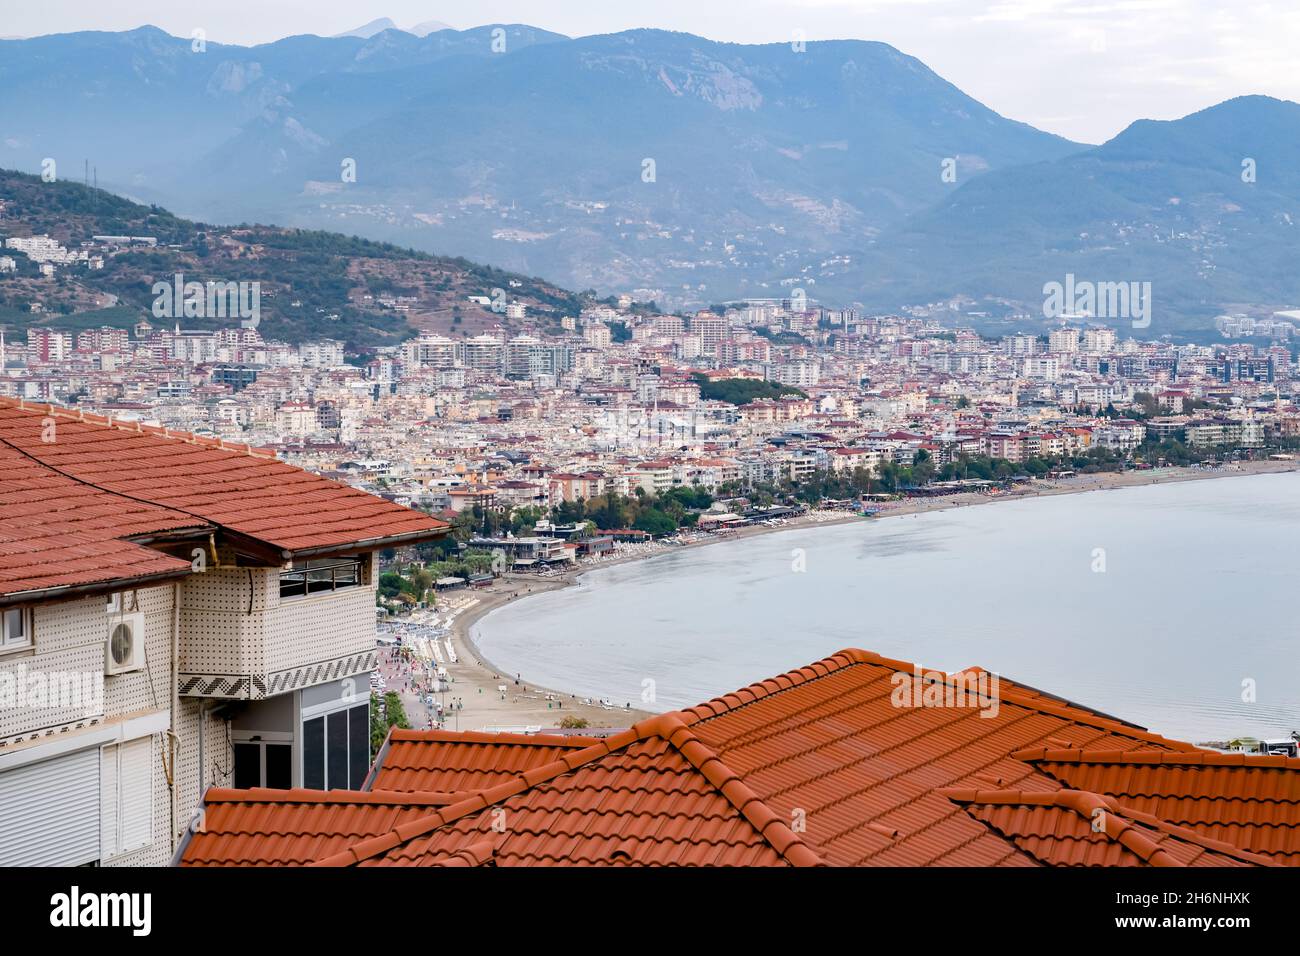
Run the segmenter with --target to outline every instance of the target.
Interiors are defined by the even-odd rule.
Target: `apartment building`
[[[74,348],[71,333],[45,328],[29,328],[27,332],[28,360],[35,363],[56,363],[67,359]]]
[[[699,312],[689,320],[689,332],[699,336],[703,355],[714,356],[718,355],[719,348],[727,333],[727,319],[708,312]]]
[[[1050,332],[1048,338],[1048,350],[1053,353],[1062,354],[1070,354],[1077,353],[1079,349],[1080,330],[1076,328],[1061,328]]]
[[[607,477],[601,472],[584,472],[580,473],[564,472],[556,472],[550,476],[549,482],[550,492],[550,501],[555,502],[589,500],[606,492]]]
[[[333,789],[359,787],[369,764],[369,674],[375,663],[376,554],[380,549],[439,537],[448,527],[432,518],[285,464],[252,448],[0,398],[0,865],[158,865],[170,860],[183,834],[204,824],[193,812],[209,786],[270,786]]]
[[[1193,448],[1210,448],[1228,446],[1257,447],[1263,443],[1263,427],[1260,422],[1253,420],[1239,420],[1223,418],[1193,420],[1185,425],[1187,444]]]
[[[859,468],[864,469],[874,475],[878,474],[885,455],[880,449],[849,447],[843,447],[831,450],[831,470],[837,473],[851,472]]]
[[[575,549],[567,548],[564,538],[533,536],[511,537],[472,537],[463,548],[500,552],[512,568],[519,569],[534,567],[540,564],[554,564],[571,563],[575,556]]]

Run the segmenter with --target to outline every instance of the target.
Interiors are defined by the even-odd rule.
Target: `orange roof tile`
[[[1082,747],[1116,750],[1183,750],[1196,749],[1001,680],[997,708],[896,706],[890,696],[901,676],[911,678],[918,670],[910,663],[850,649],[818,663],[692,708],[698,734],[779,814],[804,813],[809,842],[833,865],[1020,865],[1017,852],[936,792],[941,788],[963,785],[1010,786],[1031,790],[1055,790],[1060,785],[1010,756],[1026,741],[1063,740]]]
[[[1174,754],[1068,750],[1037,748],[1020,751],[1014,755],[1063,786],[1105,794],[1127,808],[1149,814],[1195,832],[1292,866],[1300,866],[1300,759],[1276,756],[1203,752]]]
[[[1026,748],[1065,744],[1085,752],[1196,756],[1205,752],[1011,682],[1001,682],[994,707],[897,706],[890,691],[916,677],[913,665],[853,649],[682,712],[663,715],[577,749],[556,738],[529,745],[477,735],[396,733],[375,771],[376,781],[409,786],[425,775],[429,786],[468,787],[417,819],[403,817],[382,833],[370,826],[315,857],[316,865],[431,865],[444,863],[487,841],[495,865],[605,864],[734,865],[931,865],[1020,866],[1075,860],[1061,848],[1037,856],[1023,847],[1020,831],[1001,830],[951,798],[950,793],[1015,790],[1020,801],[1055,801],[1062,784],[1016,756]],[[1169,830],[1171,823],[1130,808],[1116,809],[1138,834],[1158,844],[1177,837],[1179,858],[1225,852],[1196,833]],[[214,835],[228,863],[246,862],[238,833]],[[515,765],[507,773],[484,765],[495,757]],[[947,687],[957,680],[943,675],[934,682]],[[205,862],[218,861],[210,843]]]
[[[449,867],[465,867],[496,866],[495,850],[491,841],[485,840],[478,843],[472,844],[453,855],[430,865]]]
[[[1231,844],[1210,840],[1192,831],[1131,810],[1097,794],[1082,791],[1026,792],[1016,790],[984,791],[957,788],[939,791],[972,816],[1006,839],[1039,864],[1055,866],[1150,866],[1171,867],[1272,866],[1270,860],[1244,852]]]
[[[205,795],[202,823],[186,844],[185,866],[225,866],[236,862],[242,866],[303,865],[342,850],[367,837],[377,836],[399,825],[424,818],[453,799],[447,795],[376,792],[210,788]]]
[[[591,746],[597,740],[582,736],[502,734],[432,730],[404,730],[393,728],[365,788],[397,792],[461,792],[487,789],[525,771],[551,763],[567,753]]]
[[[201,519],[153,504],[126,499],[60,475],[19,450],[4,443],[4,420],[0,417],[0,594],[32,594],[107,581],[163,579],[190,573],[190,562],[174,558],[126,539],[154,533],[213,527]]]
[[[279,559],[357,546],[429,539],[443,533],[448,526],[425,515],[255,453],[248,448],[137,425],[127,425],[51,407],[0,399],[0,595],[180,573],[189,565],[123,540],[153,533],[218,529],[228,536],[272,550]]]

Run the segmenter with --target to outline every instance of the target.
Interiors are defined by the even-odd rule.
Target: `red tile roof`
[[[182,865],[296,865],[311,860],[326,865],[355,864],[447,865],[459,855],[485,842],[491,846],[494,865],[540,865],[569,862],[633,865],[775,865],[816,863],[816,857],[783,822],[764,812],[753,794],[713,759],[675,714],[666,716],[568,753],[559,759],[512,776],[486,790],[452,795],[394,794],[388,791],[351,794],[366,812],[360,817],[333,812],[340,804],[354,810],[354,801],[336,792],[213,790],[204,800],[218,809],[205,812],[204,826],[190,837],[182,857]],[[420,812],[400,801],[437,800]],[[476,751],[484,746],[480,739],[468,743]]]
[[[531,771],[421,820],[317,861],[317,865],[434,865],[474,843],[490,840],[498,866],[526,866],[572,864],[611,865],[741,866],[816,865],[818,858],[784,822],[774,817],[739,780],[728,776],[685,727],[668,720],[660,726],[631,730],[546,767]],[[582,769],[570,773],[570,763]]]
[[[151,533],[210,528],[206,520],[146,502],[132,501],[58,474],[4,441],[8,433],[4,407],[0,405],[0,594],[41,592],[104,581],[162,579],[189,574],[191,564],[126,539]]]
[[[1147,760],[1204,762],[1207,752],[1007,681],[973,707],[899,706],[890,694],[901,685],[959,686],[956,677],[917,676],[912,664],[851,650],[687,710],[649,719],[624,732],[576,748],[555,737],[524,746],[513,737],[494,743],[481,735],[395,733],[373,776],[387,786],[484,787],[436,796],[443,802],[422,817],[397,820],[381,833],[372,824],[351,835],[337,834],[313,859],[317,865],[441,865],[460,857],[502,866],[571,864],[632,865],[1030,865],[1267,863],[1240,844],[1096,792],[1081,796],[1023,754],[1054,748]],[[294,790],[294,798],[261,819],[257,832],[222,829],[209,814],[207,832],[193,836],[181,862],[241,864],[266,858],[264,833],[302,830],[292,818],[312,807],[308,793]],[[1098,804],[1110,808],[1114,827],[1094,837],[1088,812]],[[221,791],[223,801],[238,803],[237,791]]]
[[[1049,792],[950,790],[939,791],[1019,849],[1032,861],[1049,866],[1149,866],[1174,867],[1271,866],[1271,861],[1245,852],[1232,844],[1214,841],[1146,814],[1140,814],[1096,794],[1073,790]]]
[[[592,746],[596,739],[582,736],[530,735],[393,729],[364,789],[397,792],[430,792],[457,793],[487,789],[525,771],[549,764],[570,752]]]
[[[239,543],[265,548],[279,559],[361,545],[376,547],[398,540],[423,540],[444,533],[447,524],[239,446],[134,424],[127,425],[51,407],[0,399],[0,595],[184,573],[190,565],[130,542],[130,538],[185,529],[202,532],[213,529]]]
[[[779,813],[800,811],[806,815],[808,837],[828,862],[837,865],[993,865],[1010,862],[1016,851],[936,792],[949,786],[1012,786],[1035,790],[1056,790],[1056,784],[1010,756],[1022,739],[1045,743],[1054,739],[1087,748],[1162,750],[1195,749],[1006,682],[1000,682],[998,708],[896,706],[891,692],[905,680],[915,681],[915,665],[860,651],[846,651],[817,664],[693,708],[702,738]]]
[[[1047,749],[1023,750],[1015,755],[1065,787],[1106,794],[1128,807],[1287,865],[1300,866],[1300,759],[1280,756],[1211,753],[1155,754]]]
[[[186,866],[229,865],[235,853],[241,866],[304,865],[343,850],[359,840],[378,835],[410,821],[424,819],[433,810],[448,803],[445,795],[374,792],[211,788],[205,794],[202,824],[187,845],[185,859]]]

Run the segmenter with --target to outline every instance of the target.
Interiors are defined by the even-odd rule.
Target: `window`
[[[369,705],[366,703],[305,720],[303,724],[303,786],[310,789],[360,789],[369,770],[370,761],[369,744]]]
[[[27,647],[31,644],[30,623],[30,616],[27,610],[19,608],[9,608],[0,613],[0,652]]]
[[[241,789],[256,787],[266,787],[278,789],[288,789],[292,787],[292,743],[253,739],[246,741],[236,741],[234,745],[234,787]]]
[[[101,824],[101,860],[148,846],[153,842],[153,785],[154,738],[150,736],[103,747],[100,764]]]
[[[310,789],[325,790],[325,718],[319,717],[305,721],[303,725],[303,787]]]
[[[293,569],[280,574],[280,598],[302,596],[358,586],[363,582],[361,557],[323,561],[309,561],[297,564]]]

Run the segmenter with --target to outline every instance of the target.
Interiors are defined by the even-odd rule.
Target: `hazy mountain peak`
[[[1300,293],[1293,262],[1300,202],[1300,105],[1264,96],[1241,96],[1177,120],[1136,122],[1102,147],[1085,147],[999,115],[909,55],[874,40],[818,40],[799,53],[787,43],[721,43],[680,32],[641,30],[572,39],[522,24],[489,24],[416,36],[383,17],[343,37],[298,36],[255,47],[209,45],[219,55],[191,56],[188,41],[148,27],[128,33],[82,33],[6,43],[0,62],[0,161],[35,171],[46,156],[90,159],[103,182],[216,221],[265,220],[348,230],[418,248],[449,250],[522,271],[548,274],[576,288],[687,289],[680,296],[770,295],[798,280],[823,299],[887,309],[959,295],[992,296],[1029,314],[1045,280],[1068,273],[1157,279],[1166,328],[1195,326],[1202,311],[1260,298],[1293,305]],[[48,110],[46,76],[90,92]],[[157,115],[179,118],[164,140],[154,136]],[[357,179],[339,179],[345,159]]]
[[[436,20],[429,20],[416,24],[405,31],[422,38],[429,34],[445,30],[455,29],[444,22]]]
[[[350,31],[334,35],[334,38],[341,38],[350,37],[368,39],[386,30],[401,30],[390,17],[382,17],[371,21]]]

